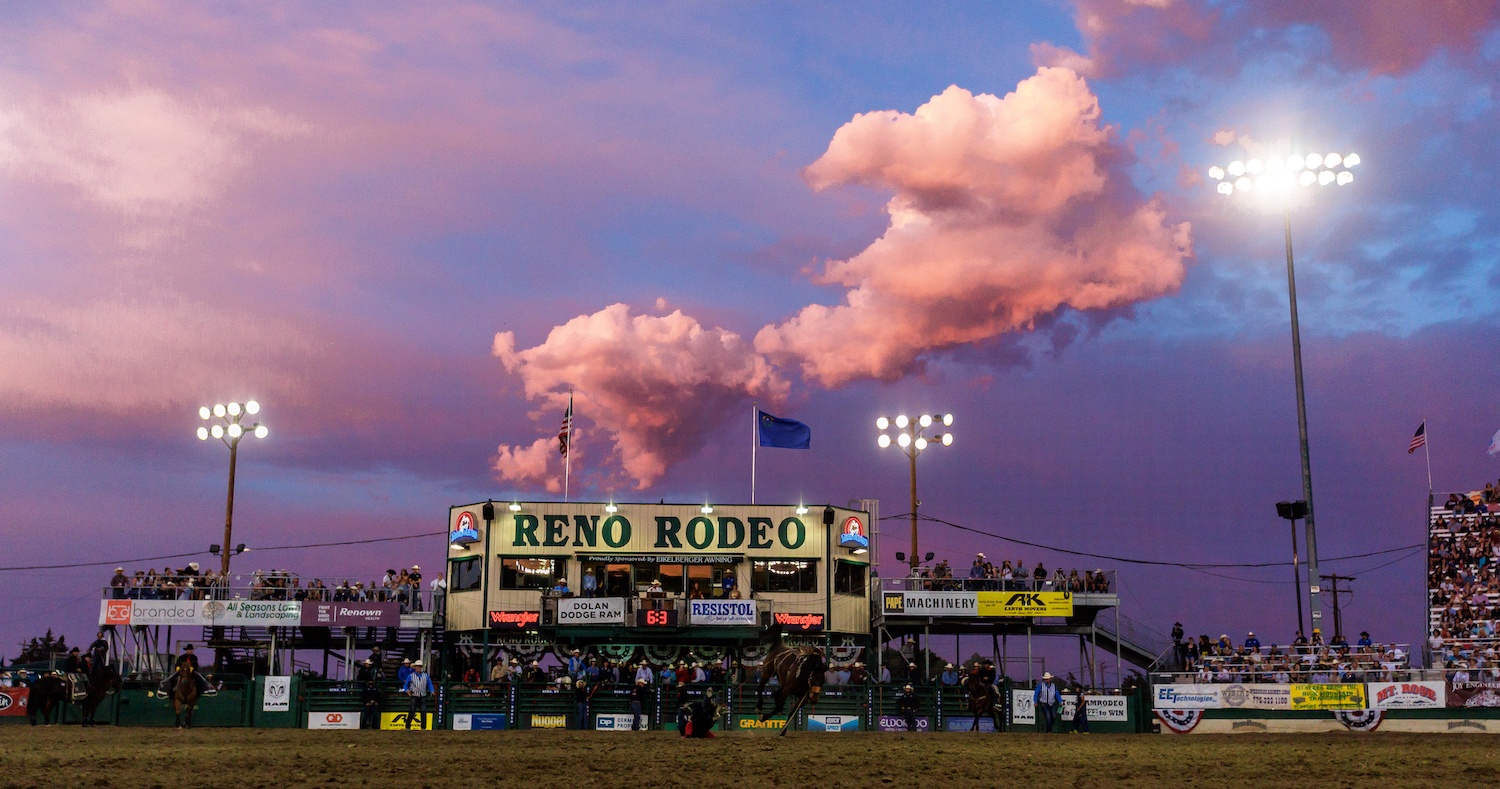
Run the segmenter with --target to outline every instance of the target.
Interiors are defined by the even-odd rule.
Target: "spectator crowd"
[[[1362,631],[1356,643],[1350,645],[1341,634],[1325,643],[1320,629],[1314,629],[1312,638],[1308,639],[1299,631],[1288,644],[1271,643],[1267,648],[1252,630],[1237,646],[1226,633],[1213,641],[1205,633],[1197,638],[1185,637],[1182,623],[1176,622],[1172,630],[1173,649],[1182,673],[1188,676],[1180,680],[1203,684],[1220,683],[1327,683],[1369,681],[1398,681],[1409,678],[1410,656],[1404,645],[1375,643],[1367,631]]]
[[[202,571],[198,562],[190,562],[185,567],[141,570],[128,575],[123,567],[116,567],[109,584],[109,594],[114,599],[173,600],[239,599],[264,600],[354,602],[399,602],[403,613],[424,610],[423,577],[419,564],[399,570],[389,568],[382,578],[368,582],[345,579],[329,584],[319,577],[304,583],[298,575],[284,570],[255,570],[247,587],[231,587],[227,578],[215,570]],[[429,596],[442,594],[447,588],[442,575],[428,583]]]
[[[1429,660],[1453,673],[1480,674],[1496,678],[1497,629],[1494,612],[1500,597],[1500,577],[1495,564],[1500,561],[1500,484],[1490,483],[1480,490],[1464,494],[1451,494],[1430,521],[1427,578],[1429,613]]]
[[[914,567],[908,577],[908,588],[912,590],[951,591],[1067,591],[1077,593],[1110,593],[1111,578],[1103,569],[1085,570],[1056,568],[1050,573],[1044,562],[1039,561],[1034,567],[1029,567],[1024,560],[1002,560],[998,566],[983,553],[977,553],[968,570],[961,575],[956,575],[948,559],[942,559],[931,567],[923,566]]]

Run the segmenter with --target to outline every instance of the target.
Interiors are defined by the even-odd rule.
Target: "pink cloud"
[[[850,287],[840,306],[810,305],[789,321],[760,330],[755,348],[778,362],[796,362],[807,376],[831,387],[861,378],[892,380],[917,371],[928,354],[1026,329],[1062,309],[1107,311],[1172,292],[1180,285],[1191,246],[1188,224],[1168,224],[1161,204],[1141,198],[1121,169],[1128,156],[1110,127],[1101,125],[1098,101],[1078,74],[1046,67],[1002,98],[951,87],[911,114],[889,111],[859,114],[836,133],[826,153],[805,172],[814,189],[856,183],[895,191],[886,208],[892,221],[883,236],[852,258],[828,262],[818,280]]]
[[[1083,53],[1047,42],[1034,43],[1030,49],[1036,65],[1069,67],[1087,76],[1115,76],[1131,69],[1210,60],[1219,65],[1232,61],[1240,43],[1263,49],[1276,41],[1265,34],[1300,26],[1315,26],[1326,35],[1329,58],[1342,68],[1380,74],[1398,74],[1414,70],[1440,51],[1472,56],[1477,53],[1486,33],[1500,23],[1500,2],[1489,0],[1333,0],[1312,3],[1301,0],[1258,0],[1228,7],[1197,0],[1076,0],[1075,21],[1085,44]]]
[[[554,429],[567,403],[569,386],[574,390],[576,417],[593,423],[607,436],[623,472],[641,489],[648,487],[671,465],[698,450],[710,432],[752,397],[774,402],[786,396],[790,385],[739,335],[721,328],[706,328],[678,310],[664,316],[632,315],[625,304],[614,304],[590,315],[579,316],[551,330],[543,344],[517,352],[513,332],[497,333],[492,350],[508,371],[521,377],[527,398],[544,404],[534,415],[546,430]],[[552,463],[554,481],[560,470],[547,438],[524,448],[500,446],[494,467],[502,480],[534,481],[548,475],[541,463]]]

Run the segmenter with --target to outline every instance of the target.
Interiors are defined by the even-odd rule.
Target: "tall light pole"
[[[1309,153],[1230,162],[1227,167],[1211,166],[1207,174],[1217,183],[1216,191],[1223,195],[1262,194],[1284,210],[1284,229],[1301,465],[1306,512],[1304,520],[1307,555],[1310,609],[1314,629],[1320,629],[1323,613],[1322,599],[1319,581],[1310,459],[1291,229],[1291,209],[1298,189],[1315,186],[1346,185],[1353,181],[1352,168],[1360,164],[1360,157],[1353,153],[1346,155]]]
[[[247,425],[241,423],[246,416],[255,416],[261,407],[253,399],[242,406],[237,402],[200,407],[199,414],[201,419],[212,424],[198,427],[196,432],[199,439],[205,441],[211,437],[219,440],[230,449],[230,457],[225,527],[221,553],[221,572],[227,586],[230,563],[237,448],[240,441],[247,433],[259,438],[265,438],[269,428],[257,422]]]
[[[917,483],[916,464],[918,455],[931,445],[951,446],[953,439],[952,432],[945,432],[929,441],[923,434],[925,429],[939,423],[946,428],[954,423],[952,414],[936,415],[924,414],[912,419],[902,413],[893,420],[883,416],[876,419],[876,426],[881,432],[877,440],[878,447],[889,448],[894,442],[909,459],[911,510],[910,514],[911,530],[911,551],[909,563],[914,571],[921,561],[918,551],[918,517],[919,501],[917,493]],[[897,429],[895,438],[885,432],[893,426]]]

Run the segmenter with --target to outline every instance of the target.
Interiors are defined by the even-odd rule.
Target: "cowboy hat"
[[[903,689],[909,691],[914,690],[913,686],[909,684],[906,684]]]
[[[1053,679],[1054,675],[1050,672],[1044,672],[1042,678],[1044,681]]]
[[[412,667],[421,667],[425,665],[423,661],[420,660],[412,662]]]

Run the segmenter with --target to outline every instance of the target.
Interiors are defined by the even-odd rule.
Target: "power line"
[[[963,525],[928,515],[919,514],[919,519],[942,524],[953,528],[1008,542],[1070,555],[1098,559],[1122,563],[1197,569],[1205,568],[1220,569],[1281,567],[1287,562],[1235,563],[1200,563],[1139,559],[1072,550],[1011,537]],[[1426,547],[1424,543],[1364,553],[1322,559],[1323,563],[1384,555]],[[880,520],[910,519],[911,513],[885,516]]]
[[[0,572],[15,571],[70,569],[114,565],[120,566],[165,560],[200,556],[209,553],[208,551],[193,552],[124,559],[63,564],[0,567]],[[322,543],[260,547],[246,549],[255,552],[346,546],[397,541],[438,536],[447,532],[430,532],[408,535]]]

